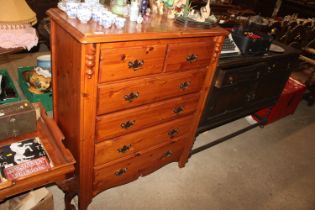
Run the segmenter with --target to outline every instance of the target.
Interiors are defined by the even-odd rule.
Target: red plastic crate
[[[267,120],[266,124],[269,124],[275,121],[294,113],[297,107],[301,100],[306,89],[305,85],[290,77],[276,104],[272,107],[263,109],[257,112],[253,115],[252,116],[257,122],[259,117],[260,118],[264,118],[270,113],[268,117],[267,116]]]

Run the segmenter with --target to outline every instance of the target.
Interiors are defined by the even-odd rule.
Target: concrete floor
[[[185,168],[179,169],[176,163],[171,163],[152,174],[141,178],[129,184],[110,189],[96,196],[90,205],[88,210],[120,210],[124,209],[135,210],[233,210],[315,210],[315,107],[308,107],[303,101],[298,108],[295,114],[287,117],[263,128],[256,128],[191,157]],[[204,133],[197,137],[194,147],[200,146],[248,125],[245,119],[241,119]],[[64,208],[63,201],[63,193],[55,186],[48,187],[54,194],[55,209],[59,210]],[[4,66],[11,68],[21,64],[20,60],[16,63],[3,63],[0,59],[0,68]],[[22,63],[25,65],[33,65],[30,59]],[[10,74],[15,74],[14,70]]]

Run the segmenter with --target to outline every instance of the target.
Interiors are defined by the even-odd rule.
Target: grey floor
[[[256,128],[191,157],[185,168],[179,169],[176,163],[172,163],[152,174],[141,178],[129,184],[110,189],[96,196],[90,205],[88,210],[120,210],[124,209],[135,210],[250,210],[315,210],[315,106],[309,108],[303,101],[298,108],[295,114],[287,117],[263,128]],[[200,146],[248,125],[246,119],[241,119],[204,133],[197,137],[194,147]],[[54,193],[55,210],[63,210],[63,193],[55,186],[48,187]],[[0,60],[0,68],[5,67],[12,68],[23,63],[29,63],[23,65],[31,65],[35,57],[33,54],[27,61],[10,62],[6,63]],[[15,77],[14,69],[11,73]]]

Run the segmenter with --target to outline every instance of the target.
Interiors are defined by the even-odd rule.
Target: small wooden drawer
[[[172,143],[146,152],[145,154],[130,158],[121,162],[97,167],[94,167],[94,185],[93,183],[94,191],[94,195],[103,190],[106,189],[124,184],[136,179],[142,174],[146,175],[147,174],[171,162],[177,161],[183,149],[182,143],[185,139],[182,139],[177,142]]]
[[[148,175],[148,174],[157,170],[167,164],[178,160],[182,152],[183,151],[185,138],[181,138],[180,140],[176,142],[172,142],[172,143],[161,147],[151,152],[146,153],[142,155],[142,158],[148,160],[141,165],[141,171],[140,171],[142,176]]]
[[[174,71],[181,71],[185,70],[194,69],[207,68],[210,62],[211,58],[214,48],[214,40],[209,42],[205,42],[185,43],[169,44],[168,47],[166,59],[165,64],[165,72]]]
[[[206,71],[189,71],[180,73],[159,75],[157,76],[138,79],[110,84],[98,84],[98,90],[97,115],[125,109],[173,97],[187,94],[199,91],[203,84],[206,73]]]
[[[127,110],[104,115],[96,117],[96,131],[95,138],[99,141],[103,139],[107,139],[116,137],[122,135],[163,122],[169,120],[177,118],[194,112],[196,109],[200,93],[195,94],[191,94],[179,97],[165,101],[155,103]]]
[[[99,82],[104,82],[122,79],[153,74],[162,72],[163,67],[166,49],[166,44],[161,44],[159,45],[147,43],[147,44],[142,46],[124,47],[110,48],[106,48],[106,44],[103,45],[101,51],[100,67],[99,78]]]
[[[129,159],[116,164],[114,164],[107,166],[95,167],[94,170],[94,181],[93,185],[94,191],[93,189],[95,195],[105,189],[106,189],[128,183],[138,178],[140,175],[139,167],[140,167],[142,159],[139,159],[139,157],[133,157]]]
[[[126,135],[110,140],[104,141],[95,145],[95,165],[99,165],[130,155],[134,155],[137,153],[141,153],[141,151],[151,147],[169,142],[177,141],[181,137],[189,133],[190,129],[190,124],[193,120],[193,116],[188,116],[170,122],[155,126],[136,132]]]

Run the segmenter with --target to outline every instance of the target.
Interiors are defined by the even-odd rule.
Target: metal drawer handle
[[[136,71],[142,68],[144,64],[144,60],[139,60],[135,59],[137,60],[131,61],[128,62],[128,66],[129,68],[134,70],[135,71]]]
[[[261,77],[261,73],[258,71],[256,74],[256,78],[259,79]]]
[[[247,103],[248,102],[249,102],[255,99],[256,98],[256,94],[254,93],[248,93],[250,94],[246,94]]]
[[[122,123],[121,124],[121,128],[126,129],[130,128],[131,127],[135,124],[135,120],[129,120],[129,121]]]
[[[233,84],[234,83],[234,79],[233,76],[229,76],[228,79],[229,84]]]
[[[128,168],[122,168],[120,169],[115,172],[115,176],[122,176],[127,172]]]
[[[184,110],[183,106],[177,106],[179,107],[175,107],[173,111],[175,114],[179,114],[184,111]]]
[[[191,84],[191,82],[187,81],[184,82],[180,84],[180,89],[184,90],[188,88]]]
[[[178,136],[179,132],[177,129],[172,129],[168,132],[168,136],[171,138],[175,138],[174,137]]]
[[[172,156],[173,154],[173,152],[169,150],[167,151],[163,154],[163,158],[168,158]]]
[[[130,149],[132,145],[130,143],[129,145],[125,145],[122,147],[118,149],[116,150],[121,153],[125,153]]]
[[[198,56],[194,54],[190,54],[192,55],[188,55],[186,58],[186,60],[188,63],[192,63],[198,60]]]
[[[129,94],[124,96],[124,99],[127,101],[131,102],[135,99],[139,97],[139,92],[133,92],[129,93]]]

